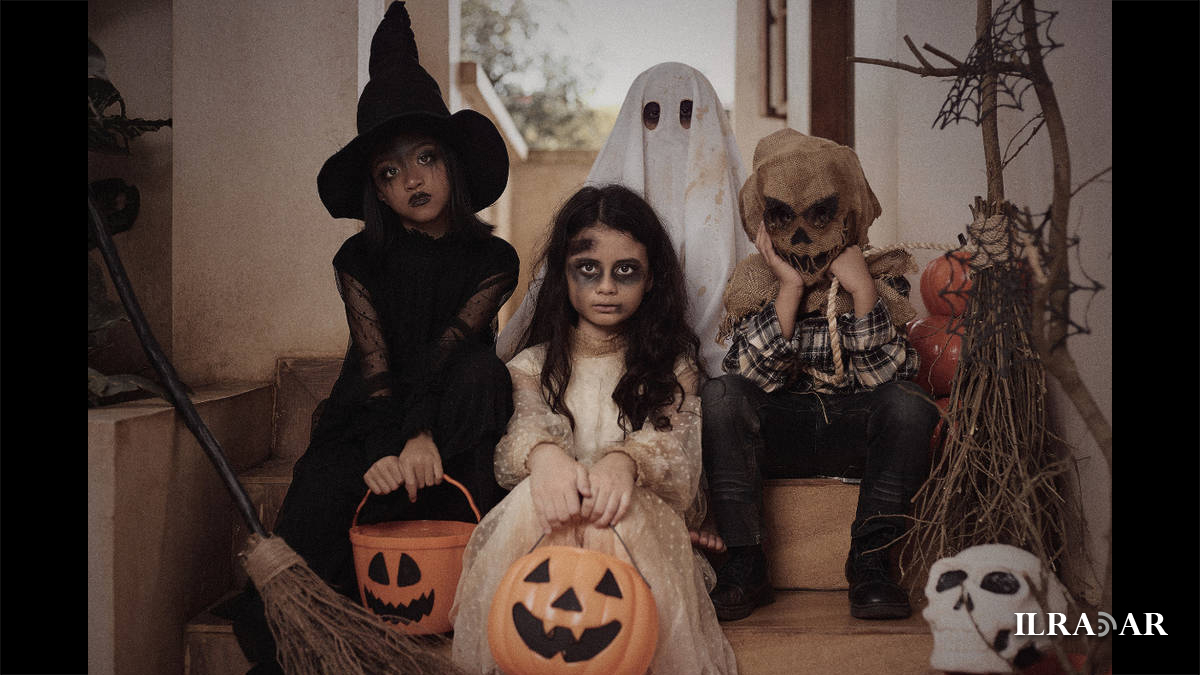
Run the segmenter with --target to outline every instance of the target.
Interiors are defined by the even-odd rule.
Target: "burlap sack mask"
[[[825,311],[831,282],[827,274],[831,262],[848,246],[856,244],[867,251],[869,243],[867,232],[882,210],[865,177],[855,152],[847,146],[785,128],[762,139],[755,149],[751,174],[738,194],[744,229],[752,242],[765,222],[776,252],[800,272],[807,286],[802,312]],[[759,311],[777,295],[779,282],[758,253],[741,261],[735,269],[724,294],[725,315],[717,339],[723,342],[742,318]],[[887,280],[917,271],[915,263],[907,251],[893,251],[874,256],[867,254],[868,269],[889,308],[894,324],[901,325],[915,316],[915,309]],[[839,291],[836,302],[837,313],[852,311],[854,302],[848,292]]]

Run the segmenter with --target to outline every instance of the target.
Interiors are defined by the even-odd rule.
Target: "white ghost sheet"
[[[715,90],[702,73],[682,63],[667,62],[653,66],[639,75],[630,87],[613,128],[590,171],[586,185],[619,183],[641,194],[655,210],[669,231],[686,278],[692,326],[700,339],[701,356],[709,375],[719,375],[726,347],[715,342],[718,326],[723,314],[722,299],[724,287],[737,262],[754,252],[753,245],[742,230],[737,195],[747,176],[730,124]],[[522,302],[497,339],[497,353],[507,362],[516,352],[531,317],[542,274],[540,269]],[[646,108],[657,103],[658,117],[656,125],[646,120]],[[688,105],[690,101],[690,124],[684,125]]]

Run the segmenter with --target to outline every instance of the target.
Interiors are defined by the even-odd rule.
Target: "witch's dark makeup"
[[[421,230],[433,236],[439,236],[449,228],[447,205],[451,194],[447,170],[442,153],[434,139],[429,136],[407,135],[396,136],[374,154],[369,164],[371,178],[374,184],[378,199],[398,215],[405,226]]]
[[[430,141],[402,147],[395,147],[377,156],[374,161],[373,169],[373,175],[378,185],[393,180],[401,175],[401,170],[409,166],[420,167],[428,167],[437,163],[440,159],[436,145]]]

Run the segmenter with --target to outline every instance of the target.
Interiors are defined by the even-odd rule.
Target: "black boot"
[[[849,587],[850,612],[853,617],[861,619],[904,619],[912,614],[907,592],[895,582],[889,552],[889,543],[899,534],[896,529],[889,527],[853,537],[849,554],[845,567],[845,572]]]
[[[758,607],[772,603],[774,599],[773,590],[767,572],[766,558],[761,545],[730,547],[726,562],[717,574],[717,582],[710,595],[719,621],[732,621],[747,617]]]

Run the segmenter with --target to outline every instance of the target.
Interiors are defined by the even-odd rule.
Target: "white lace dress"
[[[576,421],[573,432],[566,417],[552,412],[540,393],[539,377],[545,354],[545,345],[523,350],[507,364],[513,380],[515,413],[496,451],[496,476],[501,485],[512,490],[479,524],[466,547],[463,569],[451,614],[454,624],[453,659],[470,674],[501,674],[491,655],[486,634],[488,614],[495,589],[512,562],[530,551],[541,534],[534,514],[525,462],[531,449],[540,442],[553,442],[589,467],[606,453],[619,450],[631,456],[638,469],[630,508],[616,528],[653,591],[660,619],[658,645],[649,673],[660,674],[731,675],[737,672],[734,655],[719,625],[707,593],[714,580],[710,564],[691,544],[687,528],[699,526],[705,509],[697,490],[701,466],[701,410],[695,368],[681,361],[675,372],[687,395],[667,409],[672,429],[658,432],[649,422],[636,432],[625,434],[618,424],[618,408],[610,396],[623,372],[623,349],[619,340],[587,341],[576,333],[573,338],[572,375],[564,398]],[[582,546],[628,561],[630,557],[611,531],[582,523],[560,528],[545,537],[539,546],[558,544]]]

